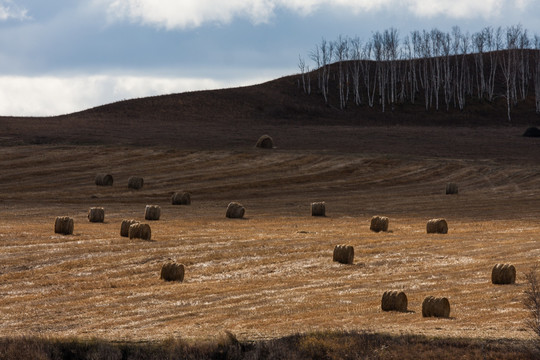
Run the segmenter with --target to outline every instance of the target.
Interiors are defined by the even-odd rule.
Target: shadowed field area
[[[488,128],[489,137],[477,138],[479,129],[445,128],[431,138],[418,136],[418,132],[437,129],[400,127],[394,141],[352,140],[350,128],[338,126],[323,131],[303,129],[303,141],[284,141],[274,150],[253,149],[249,143],[224,149],[167,145],[143,147],[124,145],[19,145],[0,148],[0,259],[0,336],[51,336],[133,341],[163,340],[172,337],[187,339],[214,339],[228,329],[242,340],[270,339],[298,333],[335,330],[480,338],[532,339],[534,334],[523,323],[528,314],[522,305],[526,273],[539,259],[540,169],[537,160],[539,141],[519,137],[519,128]],[[161,220],[151,222],[152,242],[119,237],[121,219],[143,220],[145,204],[161,205]],[[450,319],[421,318],[421,302],[428,295],[448,297],[451,305]],[[380,301],[385,290],[404,290],[409,300],[408,313],[381,312]],[[516,285],[497,286],[490,283],[491,268],[497,263],[512,263],[517,269]],[[172,259],[187,265],[184,283],[165,283],[159,279],[161,265]],[[332,263],[332,250],[337,243],[355,246],[354,265]],[[75,234],[64,236],[53,233],[55,217],[66,215],[75,218]],[[447,235],[426,234],[426,220],[444,216],[450,228]],[[390,217],[389,232],[377,233],[369,231],[369,220],[374,214]],[[239,201],[246,207],[245,220],[225,219],[228,202]],[[192,206],[171,206],[170,197],[178,189],[192,192]],[[91,206],[105,207],[105,223],[89,223],[86,215]],[[115,178],[113,187],[98,187],[93,183],[96,173],[108,172]],[[310,217],[310,202],[326,201],[326,217]],[[139,191],[127,189],[128,176],[143,176],[145,186]],[[444,195],[447,182],[459,184],[459,195]],[[364,134],[384,133],[386,128],[365,128]],[[347,151],[346,141],[357,144]]]

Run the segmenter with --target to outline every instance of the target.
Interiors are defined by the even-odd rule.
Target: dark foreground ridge
[[[538,359],[540,352],[539,343],[505,340],[478,340],[433,338],[415,335],[394,336],[361,332],[328,332],[289,336],[272,340],[249,342],[238,341],[232,333],[226,331],[221,338],[213,342],[206,342],[191,344],[181,340],[172,339],[157,343],[115,343],[98,340],[54,339],[30,338],[0,340],[0,358],[5,360],[18,359],[107,359],[115,360],[162,359],[341,359],[431,359],[437,358],[446,359],[454,358],[465,359]]]

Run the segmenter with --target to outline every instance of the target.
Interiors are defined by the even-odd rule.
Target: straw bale
[[[338,262],[344,264],[353,264],[354,258],[354,247],[349,245],[336,245],[333,252],[333,261]]]
[[[103,207],[91,207],[89,210],[88,214],[88,218],[90,222],[104,222],[105,213]]]
[[[311,203],[311,210],[312,216],[325,216],[325,202],[315,202]]]
[[[522,136],[527,137],[540,137],[540,129],[539,129],[536,127],[531,127],[527,128],[525,132],[524,132]]]
[[[441,218],[437,219],[432,219],[427,222],[427,226],[426,227],[427,233],[432,233],[447,234],[448,230],[448,226],[446,220]]]
[[[108,174],[97,174],[95,178],[95,184],[98,186],[112,186],[113,184],[113,179],[112,175]]]
[[[446,186],[446,193],[447,195],[458,194],[458,185],[455,183],[448,183]]]
[[[132,176],[128,178],[128,188],[138,190],[142,188],[144,184],[144,180],[142,177]]]
[[[123,237],[128,237],[129,235],[129,230],[130,226],[139,222],[133,219],[124,219],[123,221],[122,219],[120,234]]]
[[[172,197],[172,205],[191,205],[191,195],[190,193],[185,191],[180,191],[182,192],[175,192]]]
[[[509,264],[496,264],[493,268],[491,278],[493,284],[514,284],[516,277],[516,270],[514,266]]]
[[[450,313],[450,303],[446,297],[438,298],[431,296],[427,296],[424,300],[422,304],[422,317],[441,317],[448,318]]]
[[[259,148],[268,149],[272,149],[274,146],[273,140],[270,136],[266,135],[262,135],[258,140],[256,144],[256,147]]]
[[[128,235],[130,239],[138,238],[139,239],[147,240],[151,240],[151,229],[149,225],[144,223],[135,223],[129,226]]]
[[[388,231],[388,227],[389,221],[388,217],[380,216],[373,216],[371,220],[370,229],[371,230],[375,232],[377,232],[384,231],[384,232]]]
[[[179,264],[171,262],[172,263],[167,263],[163,265],[161,271],[160,278],[166,281],[177,281],[182,282],[184,278],[185,271],[185,267],[183,264]]]
[[[161,212],[161,209],[159,205],[146,205],[145,210],[145,220],[159,220]]]
[[[245,208],[240,203],[234,202],[230,202],[232,203],[229,203],[227,208],[226,215],[227,218],[243,218],[243,217],[245,213]]]
[[[405,293],[401,291],[402,292],[394,291],[384,291],[381,302],[381,307],[383,311],[393,311],[406,312],[408,303],[407,297]]]
[[[74,223],[73,219],[67,216],[59,216],[61,217],[56,217],[55,222],[55,233],[66,235],[70,235],[73,234],[74,227]]]

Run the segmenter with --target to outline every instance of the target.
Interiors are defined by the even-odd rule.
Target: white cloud
[[[429,17],[438,16],[445,16],[451,18],[463,19],[472,18],[490,18],[498,15],[502,7],[502,0],[485,0],[481,1],[461,0],[438,0],[434,1],[430,0],[408,0],[408,9],[418,16],[425,16]]]
[[[268,74],[268,78],[259,77],[238,79],[234,80],[203,78],[174,78],[143,76],[120,76],[100,75],[55,77],[51,76],[32,77],[18,76],[0,76],[0,115],[13,116],[49,116],[70,113],[121,100],[189,91],[213,89],[245,85],[257,83],[273,78],[273,74]]]
[[[309,15],[321,9],[332,9],[357,14],[382,10],[388,10],[404,16],[411,14],[421,17],[429,17],[440,16],[457,19],[482,18],[486,19],[495,16],[499,16],[504,4],[504,0],[486,0],[482,1],[458,0],[299,0],[160,0],[159,3],[153,0],[93,0],[106,8],[110,19],[116,20],[125,19],[135,22],[169,29],[180,28],[194,28],[209,23],[227,24],[236,18],[249,19],[253,24],[265,23],[271,20],[278,9],[289,11],[305,16]],[[521,12],[526,11],[532,0],[516,0],[515,9]]]
[[[178,28],[192,28],[200,26],[206,23],[213,23],[226,24],[237,18],[245,18],[256,24],[265,23],[271,20],[277,9],[284,9],[302,15],[308,15],[326,5],[344,7],[349,11],[359,12],[379,9],[390,4],[394,0],[382,0],[378,1],[366,0],[240,0],[161,0],[158,5],[154,0],[94,0],[106,6],[108,14],[111,19],[127,19],[149,25],[153,25],[169,29]]]
[[[29,19],[28,12],[27,10],[17,5],[11,0],[0,0],[0,21],[4,21],[9,19],[24,20]]]

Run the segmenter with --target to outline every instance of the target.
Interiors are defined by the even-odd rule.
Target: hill
[[[508,122],[506,115],[506,100],[500,96],[492,102],[470,99],[463,110],[452,107],[448,110],[425,110],[421,91],[417,96],[416,104],[405,102],[383,112],[379,106],[349,104],[346,109],[339,110],[336,90],[337,84],[335,76],[330,79],[330,87],[334,92],[329,94],[328,105],[323,100],[322,95],[317,93],[316,86],[317,72],[310,72],[314,91],[308,96],[301,88],[300,75],[291,75],[261,84],[245,87],[165,95],[121,101],[66,115],[50,117],[0,117],[0,144],[35,143],[163,145],[181,148],[229,148],[251,143],[263,133],[279,135],[278,146],[292,148],[320,147],[319,136],[333,128],[334,134],[325,134],[325,139],[329,140],[327,147],[355,148],[355,143],[343,142],[351,128],[384,127],[395,125],[411,127],[497,127],[518,126],[522,128],[539,123],[540,117],[535,113],[534,92],[530,88],[528,97],[512,109],[512,123]],[[498,88],[500,93],[503,80],[499,78]],[[335,144],[330,140],[336,137],[340,139]],[[344,132],[337,131],[341,127]]]

